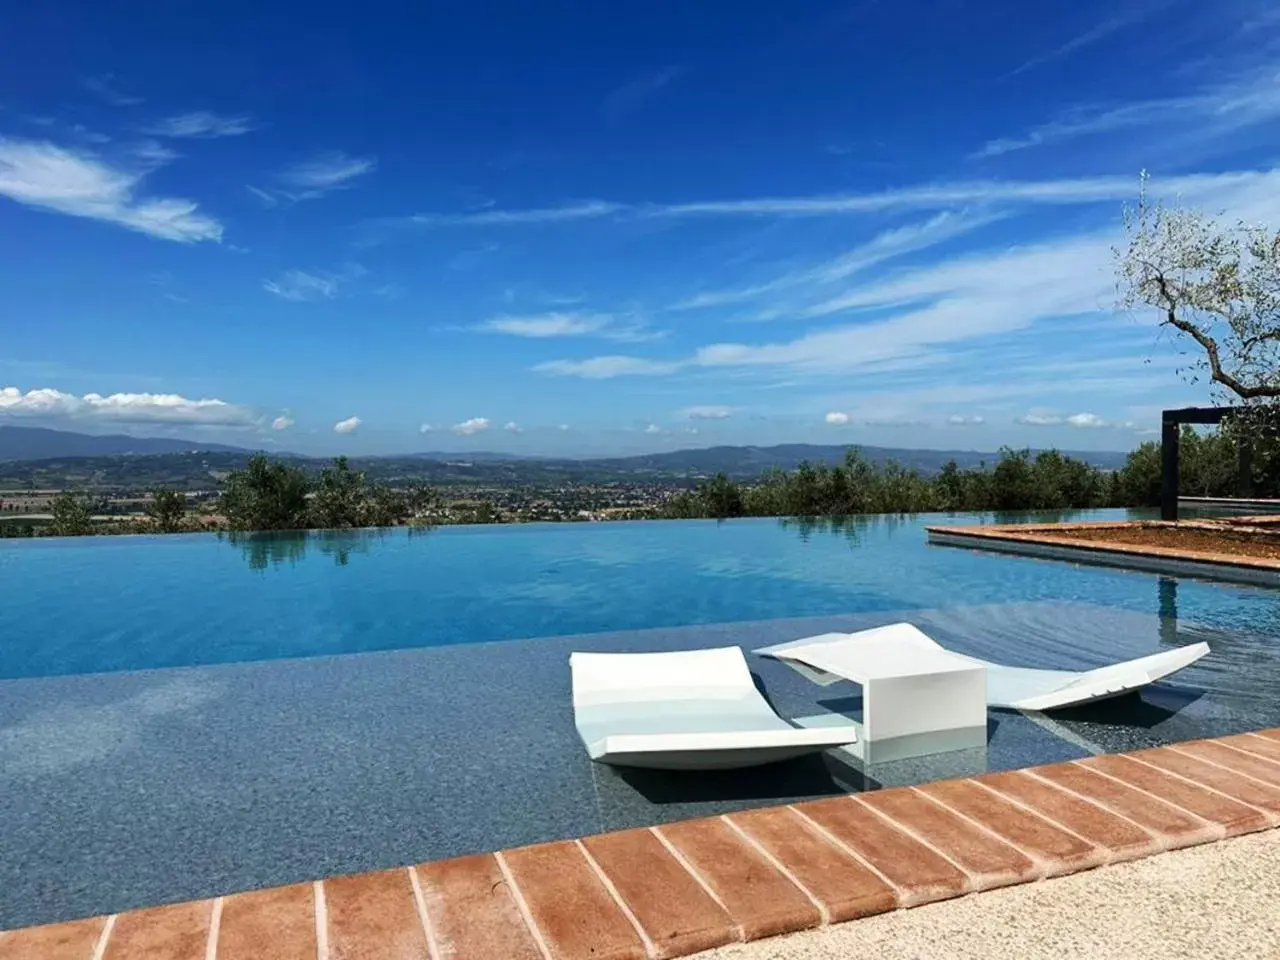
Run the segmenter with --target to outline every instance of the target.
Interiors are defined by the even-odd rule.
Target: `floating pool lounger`
[[[963,658],[987,668],[987,703],[989,707],[1035,711],[1069,707],[1120,696],[1163,679],[1201,659],[1210,652],[1208,645],[1202,642],[1087,671],[1072,671],[1011,667],[971,657]],[[918,651],[946,649],[912,624],[902,623],[849,634],[828,634],[759,649],[754,652],[784,661],[814,681],[827,684],[837,679],[857,679],[842,661],[857,661],[860,646],[891,640],[900,648],[905,670]]]
[[[737,646],[717,649],[658,653],[572,653],[570,657],[575,724],[592,760],[610,765],[675,770],[714,770],[757,766],[852,744],[857,732],[853,724],[813,729],[795,727],[777,715],[755,687],[743,653]]]

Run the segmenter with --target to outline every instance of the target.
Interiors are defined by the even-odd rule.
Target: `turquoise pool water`
[[[0,542],[0,929],[54,921],[671,821],[802,799],[993,771],[1280,725],[1280,592],[927,545],[924,517],[814,526],[770,520],[455,528],[240,539],[205,536]],[[590,763],[574,727],[568,659],[572,651],[676,650],[736,645],[745,651],[822,632],[857,630],[908,619],[952,650],[1009,664],[1080,669],[1206,640],[1212,655],[1141,694],[1041,716],[990,710],[986,747],[869,766],[839,752],[754,770],[685,775],[615,769]],[[780,716],[860,715],[856,685],[817,686],[778,662],[747,654],[751,671]]]
[[[931,546],[923,528],[943,517],[861,518],[842,524],[810,524],[769,519],[436,528],[227,538],[211,535],[0,541],[0,679],[262,660],[660,627],[1017,602],[1068,601],[1179,617],[1216,628],[1280,634],[1276,592]],[[1075,516],[1125,516],[1116,511]]]

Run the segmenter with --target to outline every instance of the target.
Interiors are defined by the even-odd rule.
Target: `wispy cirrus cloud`
[[[1223,82],[1219,81],[1203,91],[1187,95],[1072,108],[1053,120],[1031,128],[1021,135],[990,140],[972,155],[976,158],[986,158],[1037,147],[1052,145],[1075,139],[1133,129],[1169,127],[1182,130],[1189,124],[1196,123],[1196,136],[1206,138],[1225,135],[1236,130],[1280,119],[1280,70],[1269,64],[1265,69]]]
[[[866,370],[921,359],[947,345],[1022,329],[1042,318],[1074,316],[1103,309],[1111,303],[1113,281],[1108,271],[1110,234],[1092,234],[1031,248],[998,251],[961,257],[910,271],[893,279],[856,287],[797,311],[798,316],[820,318],[870,308],[892,308],[892,315],[811,330],[798,336],[769,343],[723,342],[704,345],[689,356],[663,361],[614,356],[539,365],[543,372],[600,379],[614,376],[668,374],[679,370],[772,367],[811,372]]]
[[[489,209],[476,212],[455,214],[418,214],[407,218],[409,223],[430,226],[477,226],[551,223],[604,218],[629,209],[625,204],[602,201],[582,201],[561,206],[518,210]]]
[[[300,189],[325,191],[341,187],[350,181],[373,171],[377,161],[371,157],[354,157],[340,151],[330,151],[299,163],[285,170],[281,177],[284,182]]]
[[[114,75],[108,74],[102,76],[85,78],[82,82],[84,88],[108,104],[119,107],[138,105],[144,102],[144,98],[127,94],[121,91],[117,85]]]
[[[295,302],[311,302],[332,299],[338,295],[342,286],[365,275],[367,271],[359,263],[347,263],[340,270],[329,272],[314,272],[294,269],[287,271],[277,278],[263,280],[263,289],[276,296]]]
[[[110,162],[93,153],[63,148],[49,142],[0,138],[0,194],[25,205],[69,215],[113,223],[156,238],[180,242],[220,241],[224,229],[218,220],[198,212],[196,201],[174,198],[153,198],[138,195],[138,190],[147,174],[172,158],[171,154],[154,152],[145,157],[135,156],[132,165]]]
[[[634,113],[685,73],[684,67],[668,66],[635,78],[614,90],[606,97],[602,108],[605,118],[612,122],[617,122],[629,114]]]
[[[899,372],[943,363],[958,347],[988,343],[1051,321],[1063,330],[1113,309],[1115,293],[1111,245],[1117,240],[1114,226],[1024,246],[1003,246],[957,255],[865,283],[854,282],[817,299],[798,299],[787,315],[813,325],[793,336],[776,336],[769,342],[739,340],[708,343],[682,356],[656,358],[621,355],[552,360],[534,368],[548,374],[596,379],[626,376],[656,376],[676,373],[768,369],[804,375]],[[1191,200],[1251,221],[1280,218],[1280,170],[1177,178],[1153,185],[1153,190],[1167,194],[1175,185]]]
[[[1033,69],[1068,57],[1075,53],[1105,40],[1115,34],[1144,21],[1169,6],[1172,0],[1159,0],[1159,2],[1131,3],[1127,9],[1105,18],[1056,47],[1044,53],[1031,57],[1001,79],[1008,79]]]
[[[917,210],[941,210],[969,205],[981,205],[992,208],[1006,207],[1065,206],[1132,199],[1136,189],[1135,174],[1046,180],[962,180],[915,185],[865,193],[792,197],[766,197],[725,200],[635,204],[598,200],[541,208],[509,210],[500,208],[462,214],[420,214],[398,221],[429,226],[494,226],[618,219],[753,218],[769,217],[786,218],[843,216]],[[1167,178],[1153,187],[1167,194],[1194,194],[1232,178],[1247,179],[1258,174],[1247,172],[1234,174],[1201,174]]]
[[[697,405],[684,408],[681,412],[682,417],[693,420],[726,420],[733,416],[734,408],[726,405]]]
[[[262,187],[246,184],[246,189],[267,207],[319,198],[334,191],[352,186],[354,181],[374,171],[378,165],[374,157],[355,157],[340,151],[328,151],[288,167],[274,178],[279,187]]]
[[[176,138],[209,139],[244,135],[258,128],[258,125],[247,116],[222,116],[206,111],[195,111],[188,113],[167,117],[143,127],[143,132],[153,136]]]
[[[683,365],[679,362],[646,360],[642,358],[617,355],[592,357],[584,360],[553,360],[538,364],[533,369],[537,372],[559,376],[571,376],[595,380],[610,379],[621,376],[657,375],[675,372]]]
[[[659,334],[646,328],[644,324],[634,319],[607,314],[553,312],[530,316],[501,316],[489,319],[475,328],[479,332],[503,334],[532,339],[545,339],[579,337],[592,337],[623,342],[642,342],[658,338]]]
[[[700,293],[673,305],[673,309],[684,310],[720,306],[744,302],[795,288],[835,283],[899,256],[923,250],[987,225],[1000,217],[997,213],[970,213],[943,211],[926,221],[902,226],[884,231],[840,256],[806,269],[793,271],[769,281],[740,288]]]

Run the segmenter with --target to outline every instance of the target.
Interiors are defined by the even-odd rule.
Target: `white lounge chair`
[[[1163,679],[1201,659],[1210,652],[1207,644],[1202,642],[1086,671],[1068,671],[1005,666],[948,651],[912,624],[902,623],[849,634],[829,634],[763,648],[754,652],[785,661],[816,682],[829,683],[841,678],[857,680],[856,670],[849,668],[874,649],[881,650],[886,642],[898,650],[898,659],[904,671],[910,671],[913,660],[927,651],[942,651],[986,668],[987,682],[986,700],[989,707],[1034,711],[1044,711],[1117,697]]]
[[[853,743],[857,734],[852,725],[810,729],[795,728],[777,715],[756,689],[742,651],[737,646],[717,649],[659,653],[572,653],[570,657],[575,724],[592,760],[610,765],[675,770],[711,770],[758,766]]]

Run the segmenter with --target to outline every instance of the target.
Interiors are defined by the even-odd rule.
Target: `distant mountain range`
[[[706,475],[722,472],[733,477],[754,477],[773,469],[792,470],[805,461],[814,464],[833,464],[843,460],[851,444],[832,445],[784,444],[766,447],[752,446],[723,446],[617,458],[597,458],[582,462],[598,467],[622,471],[684,475]],[[889,448],[858,445],[863,456],[877,463],[893,460],[906,467],[929,473],[937,472],[947,462],[954,459],[959,467],[976,467],[984,462],[993,463],[1000,457],[998,453],[969,451]],[[1118,452],[1063,452],[1103,469],[1117,469],[1124,464],[1127,454]]]
[[[41,428],[13,426],[0,426],[0,461],[56,459],[71,457],[82,457],[179,453],[198,451],[231,452],[244,452],[244,448],[222,444],[165,438],[141,438],[122,435],[92,435]]]
[[[352,459],[373,474],[384,476],[416,476],[425,478],[524,479],[539,482],[609,478],[620,480],[691,479],[722,473],[738,479],[753,479],[772,469],[792,470],[802,463],[829,464],[843,460],[850,445],[787,444],[772,446],[722,446],[624,457],[576,459],[528,456],[490,452],[437,452]],[[200,470],[234,469],[253,451],[246,448],[179,439],[89,435],[38,428],[0,426],[0,460],[42,469],[55,466],[77,472],[92,467],[105,468],[107,464],[76,463],[84,459],[156,458],[155,468],[167,471],[184,469],[172,455],[199,452],[213,454]],[[926,474],[937,471],[953,458],[961,468],[996,462],[998,453],[952,450],[905,449],[860,446],[863,455],[876,463],[892,460]],[[1119,452],[1063,452],[1103,469],[1119,469],[1127,456]],[[114,463],[108,472],[120,476],[147,471],[144,464]],[[278,456],[302,463],[324,460],[274,452]]]

